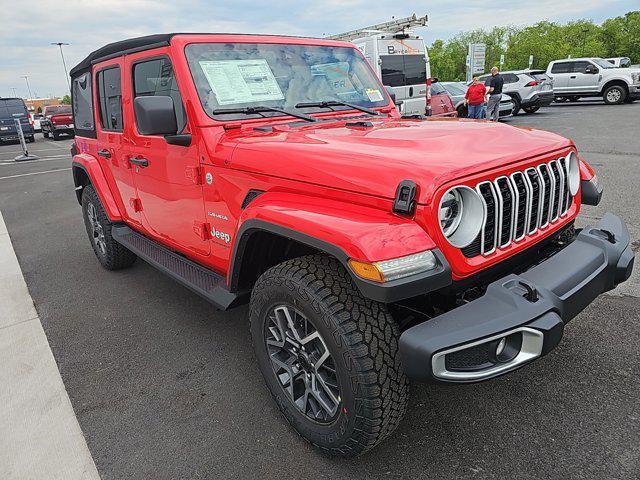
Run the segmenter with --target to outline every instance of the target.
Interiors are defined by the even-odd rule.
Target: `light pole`
[[[11,87],[11,88],[13,92],[13,96],[16,97],[17,97],[16,89],[15,87]]]
[[[30,86],[28,80],[28,76],[26,75],[21,76],[25,79],[27,86],[30,100],[34,98],[33,97],[31,93]]]
[[[70,45],[69,43],[59,42],[54,42],[50,44],[59,46],[60,51],[62,59],[64,69],[65,73],[65,77],[68,85],[69,93],[71,92],[70,85],[69,77],[63,52],[62,46],[64,45],[66,46]]]

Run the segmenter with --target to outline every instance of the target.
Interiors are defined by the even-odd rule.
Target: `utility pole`
[[[28,81],[28,77],[27,75],[23,75],[22,78],[24,78],[26,82],[28,90],[30,100],[34,98],[33,97],[31,93],[30,86]]]
[[[582,31],[583,35],[582,50],[582,55],[584,58],[585,54],[585,47],[587,34],[589,31],[589,29],[587,28],[583,28]]]
[[[17,97],[16,89],[15,87],[11,87],[11,89],[13,92],[13,96],[16,97]]]
[[[66,81],[68,85],[69,93],[71,93],[71,91],[69,77],[64,56],[62,46],[66,46],[70,45],[69,43],[59,42],[54,42],[50,44],[59,46],[61,56],[65,73],[65,75]]]

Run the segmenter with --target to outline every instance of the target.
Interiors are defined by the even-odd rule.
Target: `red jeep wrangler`
[[[597,225],[578,230],[573,226],[582,204],[598,204],[602,191],[591,168],[579,157],[571,141],[551,133],[481,121],[402,118],[362,54],[349,43],[307,38],[216,34],[162,34],[113,43],[92,53],[71,71],[76,140],[73,149],[73,176],[91,245],[101,264],[110,271],[130,267],[139,256],[223,310],[248,302],[250,326],[257,361],[274,400],[292,426],[311,443],[335,454],[354,455],[373,447],[396,428],[406,411],[409,380],[454,383],[476,382],[508,373],[548,353],[561,341],[564,325],[600,294],[629,278],[634,260],[625,223],[609,212]]]

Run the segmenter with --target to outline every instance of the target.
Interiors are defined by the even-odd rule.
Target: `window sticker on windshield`
[[[367,89],[366,92],[367,96],[371,102],[378,102],[383,100],[383,97],[379,89]]]
[[[266,59],[253,59],[248,60],[200,61],[199,63],[216,98],[219,105],[239,104],[273,100],[283,100],[284,96]]]

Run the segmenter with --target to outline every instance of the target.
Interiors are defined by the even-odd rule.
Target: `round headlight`
[[[483,203],[476,191],[466,186],[459,186],[450,189],[444,194],[440,201],[438,215],[441,228],[444,235],[452,246],[459,248],[463,248],[469,245],[477,236],[481,230],[485,214],[485,208]]]
[[[574,152],[570,152],[566,159],[566,163],[568,174],[568,181],[569,191],[572,196],[576,196],[580,183],[580,175],[579,162],[577,156]]]

